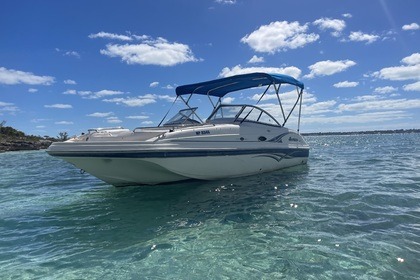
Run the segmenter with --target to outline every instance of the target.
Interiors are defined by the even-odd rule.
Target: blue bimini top
[[[177,96],[188,94],[196,94],[223,97],[228,93],[244,89],[258,87],[273,84],[289,84],[297,86],[303,90],[305,85],[301,82],[290,76],[281,74],[253,73],[249,74],[243,74],[209,81],[186,85],[178,86],[176,89]]]

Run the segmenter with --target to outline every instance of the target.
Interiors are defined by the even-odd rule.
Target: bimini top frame
[[[183,85],[176,88],[176,95],[190,108],[189,103],[190,100],[193,95],[207,95],[215,110],[220,103],[221,105],[221,99],[228,93],[244,89],[267,86],[264,92],[258,100],[257,104],[260,102],[271,86],[273,86],[275,90],[284,121],[283,127],[299,102],[298,132],[299,131],[301,111],[302,97],[304,86],[304,84],[290,76],[279,74],[255,73],[250,73],[248,74],[244,74],[203,82],[193,84]],[[295,104],[287,115],[284,110],[280,99],[279,92],[281,84],[288,84],[296,86],[297,94],[297,98]],[[215,105],[211,98],[212,97],[218,97],[218,100]],[[189,95],[186,99],[182,96]]]

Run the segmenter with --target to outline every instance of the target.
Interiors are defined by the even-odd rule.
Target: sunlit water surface
[[[251,177],[204,182],[199,181],[158,186],[115,188],[87,174],[82,174],[72,166],[49,156],[44,151],[0,153],[0,279],[257,279],[419,279],[420,271],[420,134],[383,135],[307,137],[311,150],[308,165]]]

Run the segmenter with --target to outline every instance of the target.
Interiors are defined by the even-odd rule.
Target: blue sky
[[[374,130],[379,129],[420,128],[420,0],[288,1],[264,0],[96,1],[35,1],[7,0],[1,2],[0,17],[0,120],[28,134],[57,136],[63,130],[73,136],[94,127],[122,126],[128,128],[157,125],[172,103],[175,86],[248,72],[264,72],[288,74],[302,81],[305,86],[301,132]],[[239,93],[230,95],[224,102],[254,103],[255,96],[246,96]],[[262,107],[272,111],[271,99],[262,101]],[[208,111],[203,110],[198,113],[205,119]],[[207,106],[206,100],[197,100],[200,105]],[[286,88],[286,100],[291,89]]]

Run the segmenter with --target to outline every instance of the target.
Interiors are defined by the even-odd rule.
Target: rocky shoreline
[[[0,139],[0,153],[3,152],[14,151],[18,151],[37,150],[46,149],[51,145],[53,141],[40,139],[41,140],[33,140],[22,138],[19,138],[15,139]]]

